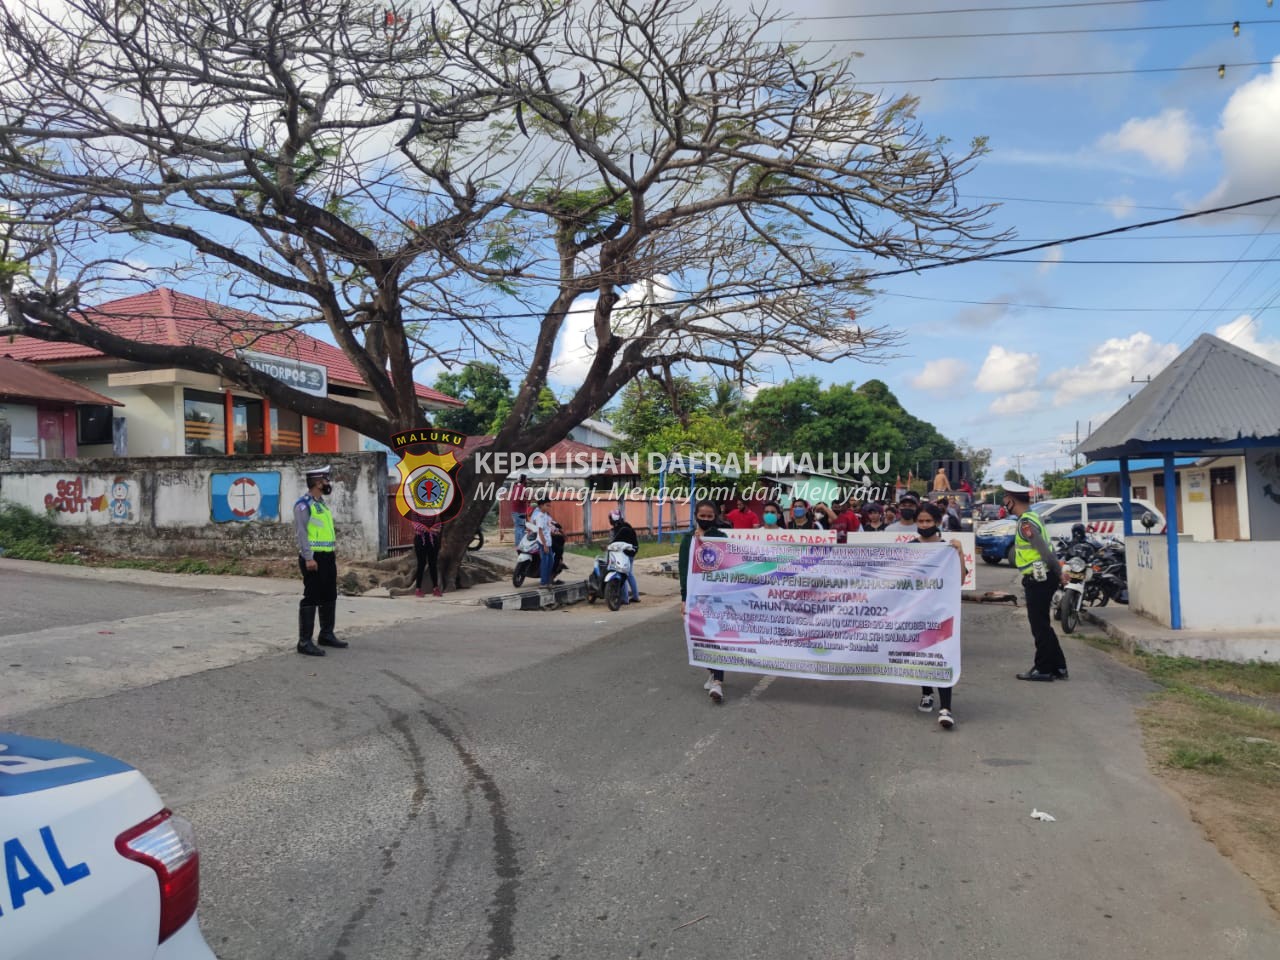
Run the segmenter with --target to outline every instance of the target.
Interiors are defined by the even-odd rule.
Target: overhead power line
[[[880,271],[835,280],[813,280],[751,290],[750,295],[755,296],[858,283],[972,263],[1001,259],[1007,262],[1017,255],[1152,227],[1246,208],[1280,200],[1280,193],[1237,203],[1184,213],[1177,215],[1029,245],[1012,250],[986,252],[965,257]],[[662,308],[742,299],[745,292],[726,292],[704,296],[679,298],[654,304]],[[529,311],[520,313],[479,315],[458,318],[500,320],[542,318],[546,313]],[[566,311],[571,314],[594,312],[594,308]],[[1046,263],[1043,259],[1011,261],[1018,262]],[[1098,263],[1114,263],[1118,261],[1098,261]]]
[[[996,306],[1020,309],[1097,313],[1157,313],[1161,314],[1180,313],[1196,314],[1201,308],[1179,307],[1116,307],[1026,303],[997,300],[976,300],[952,298],[944,298],[884,291],[878,291],[876,295],[881,296],[931,302],[979,306]],[[1254,307],[1232,307],[1221,309],[1242,313],[1249,312]]]
[[[1199,29],[1220,29],[1237,32],[1240,26],[1280,26],[1280,19],[1224,22],[1137,25],[1118,27],[1073,28],[969,33],[923,34],[869,37],[856,37],[833,39],[817,38],[789,41],[795,43],[863,43],[894,41],[969,39],[985,39],[990,38],[1122,33],[1168,30]]]
[[[1051,3],[1017,6],[1001,6],[922,10],[836,15],[788,17],[784,19],[798,22],[844,20],[869,19],[896,17],[910,17],[991,12],[1014,13],[1025,11],[1122,6],[1167,2],[1167,0],[1086,0],[1086,2]]]
[[[1136,68],[1108,70],[1051,72],[945,76],[905,79],[871,80],[860,79],[861,83],[871,85],[886,85],[962,81],[981,81],[1015,79],[1071,78],[1204,71],[1218,72],[1220,76],[1226,69],[1272,65],[1272,61],[1259,61],[1173,67]]]

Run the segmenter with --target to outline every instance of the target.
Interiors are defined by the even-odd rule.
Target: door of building
[[[63,421],[62,412],[57,410],[39,409],[38,414],[38,438],[39,454],[42,459],[59,459],[66,456],[64,444]]]
[[[1223,468],[1213,468],[1210,472],[1214,535],[1215,540],[1240,540],[1238,504],[1235,470],[1235,466]]]

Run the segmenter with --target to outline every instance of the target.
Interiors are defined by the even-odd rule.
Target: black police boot
[[[301,654],[309,656],[324,656],[326,652],[316,646],[312,639],[315,623],[317,607],[313,606],[299,606],[299,637],[296,650]]]
[[[335,636],[333,630],[335,623],[336,601],[319,606],[320,622],[320,628],[318,642],[320,646],[339,648],[345,648],[349,646],[348,642],[340,640]]]

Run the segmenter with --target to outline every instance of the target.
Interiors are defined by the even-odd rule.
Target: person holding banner
[[[715,504],[709,501],[702,501],[695,507],[695,527],[687,532],[681,542],[679,557],[682,614],[687,614],[688,580],[692,550],[704,537],[726,537],[723,531],[717,524],[718,509]],[[724,678],[724,670],[709,669],[704,688],[715,703],[720,704],[723,699],[722,685]]]
[[[943,518],[943,510],[936,503],[923,503],[920,508],[916,522],[917,538],[912,542],[939,544],[945,543],[956,550],[959,557],[960,569],[960,582],[963,583],[967,575],[963,546],[959,540],[953,539],[948,543],[942,539],[941,522]],[[938,722],[944,729],[952,729],[955,724],[955,718],[951,712],[953,687],[938,687],[937,692],[940,707]],[[922,712],[931,712],[934,704],[934,687],[924,685],[918,709]]]

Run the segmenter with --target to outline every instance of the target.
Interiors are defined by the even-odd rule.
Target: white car
[[[0,732],[0,834],[4,863],[0,873],[0,960],[72,960],[91,957],[129,960],[217,960],[199,931],[196,912],[199,895],[199,858],[191,825],[165,808],[158,794],[140,772],[118,759],[58,742]]]
[[[1070,538],[1072,525],[1083,522],[1088,535],[1124,541],[1124,532],[1122,502],[1120,498],[1106,497],[1074,497],[1040,502],[1031,506],[1045,524],[1051,540],[1061,537]],[[1131,503],[1131,515],[1135,534],[1147,532],[1140,522],[1144,513],[1150,512],[1156,520],[1149,533],[1158,534],[1165,532],[1166,521],[1163,514],[1149,501],[1133,499]]]

